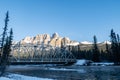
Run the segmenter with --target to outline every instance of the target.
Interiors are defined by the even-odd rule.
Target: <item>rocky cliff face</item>
[[[40,35],[36,35],[35,37],[28,37],[28,36],[24,38],[24,39],[20,41],[20,44],[25,44],[29,43],[34,44],[43,44],[41,43],[45,44],[49,44],[48,43],[50,40],[50,35],[48,34],[44,34]]]
[[[73,41],[66,37],[60,37],[58,33],[54,33],[54,35],[53,33],[51,37],[49,34],[41,34],[37,35],[34,37],[25,37],[22,41],[21,39],[20,44],[24,44],[22,45],[27,44],[38,44],[41,45],[39,44],[50,45],[56,47],[61,47],[61,45],[65,45],[63,46],[70,45],[78,45],[79,43],[80,42]]]

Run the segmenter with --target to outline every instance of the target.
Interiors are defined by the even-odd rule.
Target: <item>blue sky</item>
[[[51,34],[55,32],[59,33],[59,35],[64,37],[68,37],[73,40],[80,41],[93,41],[93,35],[96,35],[99,42],[100,41],[109,40],[110,30],[113,28],[116,33],[120,34],[120,0],[0,0],[0,21],[1,31],[4,24],[4,20],[6,11],[9,10],[10,21],[9,22],[9,28],[12,27],[14,32],[14,40],[20,40],[24,38],[26,36],[34,36],[38,34],[42,34],[46,33]]]

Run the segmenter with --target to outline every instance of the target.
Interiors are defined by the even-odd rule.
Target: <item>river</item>
[[[57,80],[120,80],[120,67],[118,66],[74,66],[76,65],[68,66],[58,66],[42,65],[19,65],[15,66],[15,65],[13,66],[9,66],[9,68],[7,68],[7,72],[19,74],[30,76],[36,77],[49,78]]]

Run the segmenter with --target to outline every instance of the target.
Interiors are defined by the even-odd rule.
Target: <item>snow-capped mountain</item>
[[[33,37],[30,37],[28,36],[23,39],[18,43],[23,44],[36,44],[49,45],[56,47],[61,47],[61,45],[68,46],[69,45],[74,46],[79,45],[79,42],[71,40],[67,37],[62,37],[58,35],[60,34],[57,33],[52,34],[51,36],[48,34],[39,34]]]
[[[83,41],[79,43],[83,44],[94,44],[91,42],[85,41]]]
[[[72,42],[66,45],[70,46],[68,45],[72,46],[76,46],[79,45],[79,42]]]
[[[42,45],[40,44],[45,45],[49,45],[55,47],[61,47],[61,45],[67,46],[71,45],[69,46],[76,46],[81,44],[84,45],[89,45],[93,44],[93,42],[87,41],[78,42],[76,41],[71,40],[69,37],[62,37],[58,35],[60,34],[57,33],[55,33],[51,35],[47,34],[39,34],[33,37],[28,36],[18,42],[23,45],[26,44],[35,44]],[[110,44],[112,43],[109,41],[105,41],[103,42],[98,42],[98,44],[107,44],[105,43]],[[16,44],[16,42],[12,42],[15,44]]]
[[[104,41],[103,44],[107,44],[105,43],[110,44],[112,43],[109,41]]]

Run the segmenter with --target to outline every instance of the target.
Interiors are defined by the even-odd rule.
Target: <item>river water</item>
[[[7,72],[15,73],[24,75],[36,77],[47,78],[58,80],[120,80],[120,67],[118,66],[74,66],[76,65],[70,66],[58,66],[42,65],[18,65],[16,66],[10,66],[7,70]]]

